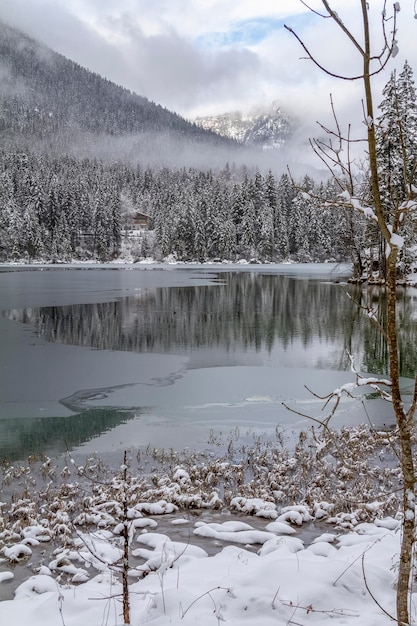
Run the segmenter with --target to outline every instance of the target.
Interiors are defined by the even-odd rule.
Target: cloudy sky
[[[278,102],[292,113],[313,121],[319,119],[325,123],[331,92],[342,120],[353,121],[361,117],[360,103],[361,97],[360,85],[328,78],[318,71],[310,61],[302,60],[303,52],[294,37],[284,28],[284,24],[293,27],[315,53],[319,61],[338,73],[354,74],[359,71],[358,56],[331,22],[308,10],[300,0],[0,0],[0,18],[24,31],[80,64],[186,117],[215,113]],[[414,0],[402,0],[398,21],[399,54],[376,84],[377,91],[386,82],[393,68],[401,69],[406,58],[417,76],[416,42],[417,24]],[[359,0],[333,0],[332,6],[356,34],[360,36]],[[375,52],[379,53],[381,14],[384,0],[370,0],[370,19],[375,32]],[[321,0],[310,0],[310,7],[323,11]],[[392,20],[386,23],[388,34],[392,28]],[[392,8],[392,2],[387,2],[388,11]]]

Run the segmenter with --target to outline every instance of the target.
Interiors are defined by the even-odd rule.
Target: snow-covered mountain
[[[231,138],[245,145],[262,148],[266,150],[279,148],[289,140],[295,127],[295,121],[276,102],[269,108],[258,108],[247,113],[236,111],[213,116],[201,117],[196,118],[195,122],[204,129],[213,131],[222,136]]]
[[[0,21],[0,128],[3,146],[6,142],[16,152],[26,143],[33,147],[37,144],[47,151],[53,148],[66,152],[70,143],[76,145],[78,150],[84,144],[90,150],[100,139],[100,145],[110,146],[107,152],[130,158],[130,148],[136,155],[139,149],[136,145],[132,148],[127,139],[135,137],[142,147],[149,163],[151,150],[167,154],[167,144],[172,145],[176,156],[180,150],[200,151],[205,148],[215,151],[222,148],[232,151],[240,148],[234,142],[204,129],[140,95],[133,93],[86,69],[31,38],[22,32]]]

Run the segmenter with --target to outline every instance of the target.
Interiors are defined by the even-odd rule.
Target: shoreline
[[[376,432],[364,426],[332,432],[327,439],[314,428],[303,432],[293,441],[278,435],[276,441],[237,446],[230,441],[205,452],[149,449],[146,454],[131,450],[125,467],[122,459],[112,458],[112,465],[106,464],[99,455],[90,455],[82,465],[69,454],[57,458],[31,459],[2,468],[3,487],[0,534],[0,548],[4,554],[19,554],[19,546],[27,546],[13,564],[6,557],[0,567],[0,572],[13,572],[18,567],[17,580],[5,586],[9,590],[31,575],[46,561],[66,549],[76,550],[76,539],[79,533],[109,532],[112,538],[123,518],[120,507],[125,495],[129,493],[129,518],[136,528],[155,528],[155,532],[166,534],[173,541],[181,541],[204,548],[209,555],[216,554],[226,545],[239,545],[240,537],[222,530],[223,522],[243,522],[255,532],[268,530],[275,521],[277,533],[302,539],[308,546],[322,531],[338,535],[354,530],[360,524],[400,518],[399,476],[392,447],[395,443],[395,434],[391,432]],[[142,562],[133,560],[132,565],[140,570]],[[204,532],[199,540],[195,535],[201,526]],[[260,543],[256,540],[252,547],[248,550],[258,549]],[[345,457],[341,450],[350,450]]]

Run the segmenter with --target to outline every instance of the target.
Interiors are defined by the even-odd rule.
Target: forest
[[[332,206],[323,208],[309,199],[304,191],[297,191],[288,175],[284,174],[277,180],[271,172],[264,174],[226,167],[217,172],[192,169],[142,168],[119,163],[111,164],[89,159],[79,160],[68,157],[49,159],[46,155],[12,154],[1,153],[0,158],[1,177],[0,256],[3,260],[15,259],[65,261],[75,259],[108,261],[119,256],[125,243],[136,259],[152,256],[160,260],[172,254],[177,260],[241,259],[267,261],[294,259],[300,261],[344,260],[353,232],[360,231],[347,212]],[[150,230],[132,238],[133,218],[138,211],[150,217]],[[336,194],[331,183],[317,187],[317,192],[330,200]],[[314,181],[306,176],[301,184],[308,192],[316,188]]]

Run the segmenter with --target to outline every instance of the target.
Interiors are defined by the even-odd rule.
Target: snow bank
[[[340,535],[325,533],[306,548],[298,538],[286,535],[279,536],[270,531],[287,529],[285,522],[271,522],[269,532],[260,533],[242,522],[228,522],[221,524],[196,524],[195,534],[205,533],[216,538],[227,537],[235,543],[241,538],[248,542],[264,544],[257,552],[233,545],[228,546],[211,558],[203,549],[184,543],[171,541],[167,535],[143,530],[136,540],[144,547],[138,549],[145,561],[143,569],[148,574],[130,585],[131,624],[150,624],[154,626],[214,626],[222,622],[230,626],[283,626],[291,623],[342,626],[350,623],[384,626],[391,623],[390,619],[370,596],[367,587],[386,612],[395,615],[395,565],[398,559],[400,536],[394,520],[389,518],[374,524],[359,524],[355,531]],[[75,626],[105,623],[109,626],[122,625],[120,596],[121,586],[109,569],[80,585],[60,585],[48,575],[33,576],[19,587],[14,600],[0,603],[0,623],[5,624],[29,624],[33,626]]]

